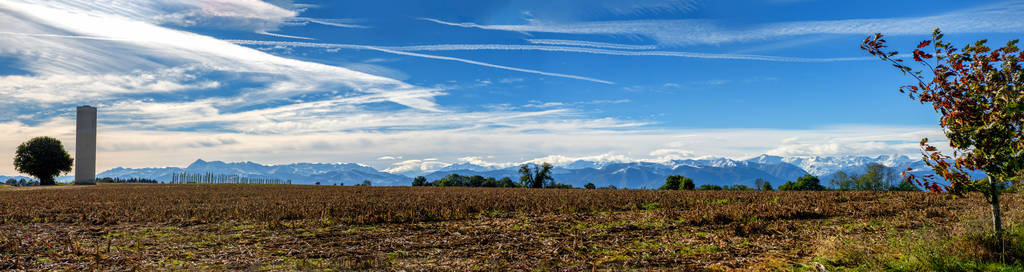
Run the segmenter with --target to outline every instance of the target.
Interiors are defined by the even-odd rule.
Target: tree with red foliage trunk
[[[987,40],[982,40],[959,49],[943,40],[943,34],[936,28],[930,40],[922,41],[912,52],[913,61],[923,68],[917,71],[901,59],[897,51],[886,51],[886,41],[880,33],[865,39],[861,48],[917,80],[916,84],[899,87],[899,91],[922,103],[930,103],[941,116],[940,123],[953,151],[952,157],[942,153],[925,138],[920,142],[924,160],[937,174],[948,182],[949,186],[941,186],[934,182],[934,175],[916,177],[905,172],[903,176],[936,193],[946,190],[956,196],[972,191],[980,191],[991,206],[993,227],[997,234],[1001,236],[1002,228],[999,195],[1008,182],[1024,176],[1024,89],[1024,56],[1016,45],[1018,40],[1009,41],[1005,46],[994,50],[986,46]],[[974,180],[968,175],[968,171],[983,171],[988,176],[984,179]]]

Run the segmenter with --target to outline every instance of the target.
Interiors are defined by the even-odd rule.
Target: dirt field
[[[900,242],[941,238],[986,227],[988,209],[978,195],[954,200],[926,193],[877,192],[632,191],[628,190],[440,188],[418,187],[352,187],[264,185],[101,185],[70,188],[66,186],[30,190],[0,188],[0,269],[123,270],[133,269],[244,270],[539,270],[569,271],[638,269],[649,270],[809,270],[816,261],[838,269],[866,253],[869,261],[900,253]],[[1017,195],[1004,195],[1005,222],[1020,222],[1022,203]]]

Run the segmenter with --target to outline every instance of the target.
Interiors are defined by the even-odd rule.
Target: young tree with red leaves
[[[970,191],[980,191],[991,206],[993,226],[998,236],[1003,231],[999,197],[1002,189],[1009,182],[1024,176],[1024,89],[1024,56],[1016,45],[1018,40],[1010,41],[1003,47],[994,50],[986,46],[987,40],[982,40],[959,49],[944,41],[942,33],[936,28],[930,40],[922,41],[912,53],[913,61],[924,68],[916,71],[900,58],[897,51],[886,51],[886,41],[880,33],[865,39],[861,48],[891,64],[905,74],[916,79],[917,84],[899,87],[899,92],[908,94],[911,99],[932,104],[936,112],[941,114],[940,124],[953,150],[953,156],[944,154],[928,143],[927,137],[921,141],[924,161],[941,177],[948,182],[949,186],[941,186],[934,182],[934,175],[916,177],[903,172],[904,176],[935,193],[945,190],[958,196]],[[972,180],[967,171],[984,171],[988,177],[980,180]]]

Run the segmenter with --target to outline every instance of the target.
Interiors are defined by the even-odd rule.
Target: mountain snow
[[[739,184],[752,186],[756,179],[768,180],[776,186],[806,174],[818,175],[825,184],[838,170],[854,174],[863,173],[867,165],[878,163],[901,171],[911,168],[916,175],[930,170],[920,160],[900,155],[812,157],[785,157],[769,155],[762,155],[748,159],[738,160],[727,158],[707,158],[676,160],[661,162],[638,161],[630,162],[604,162],[579,160],[555,167],[552,173],[557,182],[569,184],[579,187],[589,182],[602,186],[611,185],[628,188],[658,188],[669,175],[683,175],[693,178],[700,184],[734,185]],[[413,180],[411,176],[383,172],[371,167],[354,163],[298,163],[282,165],[263,165],[251,162],[235,162],[205,161],[200,159],[184,168],[173,167],[132,169],[119,167],[100,173],[97,177],[146,178],[169,182],[173,173],[208,173],[292,180],[294,184],[331,183],[355,184],[369,179],[374,185],[407,185]],[[504,168],[464,162],[450,165],[436,171],[422,174],[430,180],[435,180],[454,173],[462,175],[478,175],[497,178],[508,177],[518,180],[518,166]]]

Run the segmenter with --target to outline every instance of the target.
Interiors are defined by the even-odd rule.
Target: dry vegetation
[[[333,187],[258,185],[102,185],[70,188],[0,189],[0,269],[126,270],[130,269],[301,270],[305,269],[438,270],[616,270],[634,268],[649,270],[782,270],[805,269],[813,262],[821,262],[833,269],[847,267],[898,269],[933,268],[924,257],[906,251],[936,249],[906,241],[962,240],[951,233],[967,233],[984,228],[988,211],[978,195],[954,200],[926,193],[875,192],[788,192],[581,190],[538,189]],[[1004,208],[1010,225],[1020,221],[1021,200],[1016,194],[1007,194]],[[984,245],[967,245],[970,259],[986,254]]]

